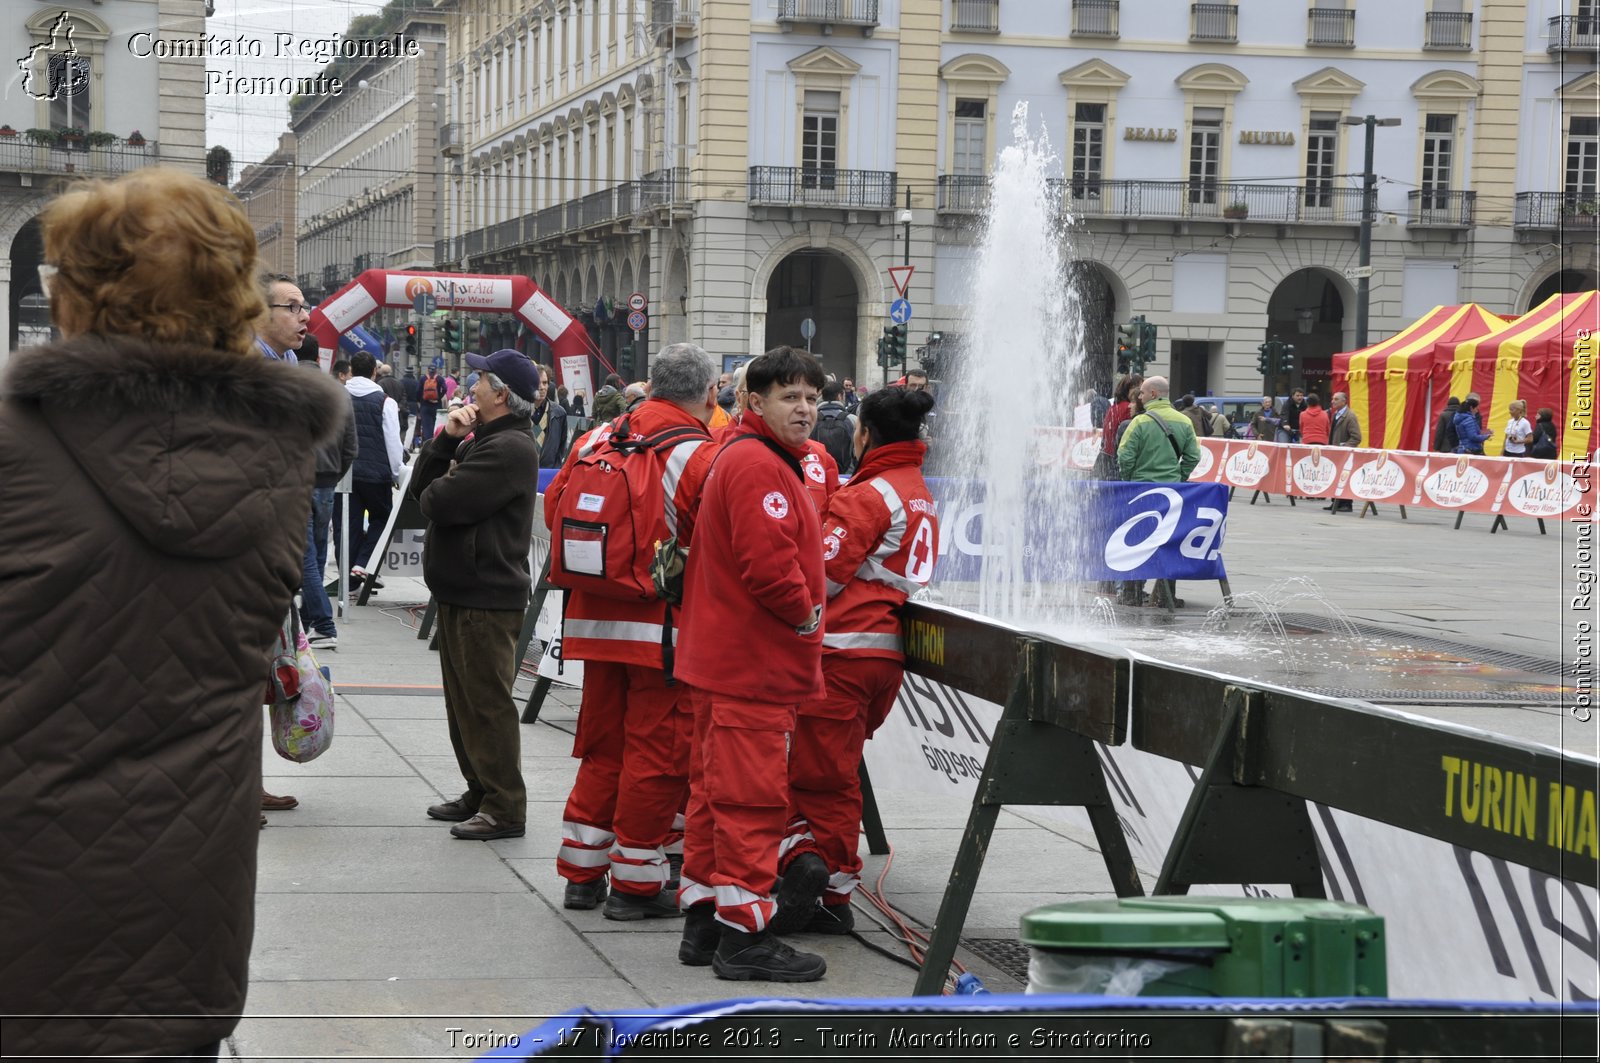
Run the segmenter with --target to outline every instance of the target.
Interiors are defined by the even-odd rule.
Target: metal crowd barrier
[[[1081,806],[1089,813],[1113,890],[1121,897],[1144,892],[1109,801],[1104,767],[1093,744],[1121,745],[1133,731],[1132,748],[1201,768],[1154,888],[1155,894],[1181,894],[1200,884],[1287,883],[1298,896],[1325,897],[1323,869],[1306,802],[1315,802],[1564,879],[1592,883],[1600,879],[1600,864],[1582,818],[1594,799],[1596,764],[1549,748],[1265,684],[1239,682],[1180,666],[1113,656],[936,606],[908,603],[902,620],[909,672],[1004,706],[914,992],[938,994],[956,949],[999,810],[1006,805]],[[1452,765],[1501,780],[1493,829],[1450,810],[1436,787],[1417,784]]]

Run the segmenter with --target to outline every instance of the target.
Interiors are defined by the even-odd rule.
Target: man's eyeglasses
[[[928,390],[928,385],[926,381],[918,383],[908,382],[906,386],[906,390],[923,391]]]
[[[282,304],[268,304],[270,307],[286,309],[293,316],[297,316],[303,312],[307,312],[310,309],[307,305],[300,302],[290,302]]]

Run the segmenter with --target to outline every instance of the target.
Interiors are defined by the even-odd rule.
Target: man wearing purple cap
[[[516,672],[515,650],[532,582],[528,559],[535,510],[539,456],[530,418],[541,386],[536,366],[518,351],[505,349],[486,356],[467,354],[466,363],[481,372],[472,390],[473,403],[451,410],[442,431],[419,452],[408,490],[429,522],[423,556],[424,579],[437,603],[438,644],[450,739],[467,788],[459,797],[427,808],[430,817],[451,822],[454,837],[477,840],[519,837],[525,833],[526,791],[521,774],[519,718],[512,687]]]

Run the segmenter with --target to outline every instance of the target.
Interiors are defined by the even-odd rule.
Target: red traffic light
[[[417,327],[413,324],[408,324],[406,330],[408,337],[414,337],[417,333]]]

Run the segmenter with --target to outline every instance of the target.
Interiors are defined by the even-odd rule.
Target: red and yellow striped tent
[[[1334,391],[1344,391],[1362,427],[1365,446],[1387,449],[1428,449],[1428,380],[1435,370],[1435,349],[1440,345],[1488,334],[1504,326],[1507,320],[1475,303],[1456,306],[1438,306],[1395,336],[1364,349],[1334,355],[1332,370]]]
[[[1595,349],[1600,340],[1600,291],[1558,294],[1494,332],[1436,348],[1432,388],[1433,409],[1442,410],[1448,397],[1476,392],[1480,398],[1479,412],[1494,435],[1485,445],[1485,454],[1501,454],[1510,401],[1520,398],[1527,402],[1530,422],[1542,406],[1554,410],[1562,460],[1588,454],[1594,447],[1592,426],[1595,410]]]

